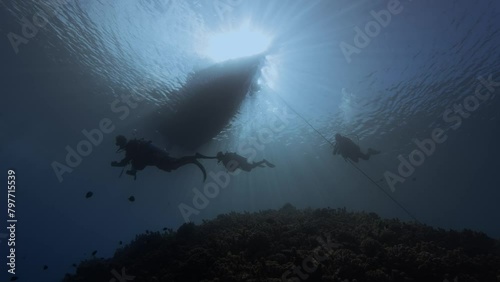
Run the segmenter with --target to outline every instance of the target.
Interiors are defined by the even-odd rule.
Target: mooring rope
[[[408,210],[400,203],[393,197],[375,181],[369,176],[361,169],[357,166],[349,159],[349,163],[367,178],[377,187],[388,197],[397,205],[403,210],[414,220],[418,223],[420,223],[420,221]]]
[[[301,115],[283,99],[280,95],[276,94],[289,109],[291,110],[298,116],[308,125],[320,136],[328,143],[333,147],[335,145],[329,140],[322,134],[311,124]]]
[[[349,163],[361,173],[368,179],[381,191],[398,206],[409,216],[415,221],[420,224],[420,221],[407,209],[399,202],[393,197],[382,187],[368,175],[361,169],[357,166],[349,159]],[[298,112],[287,103],[280,95],[276,94],[284,104],[298,116],[311,128],[328,143],[334,148],[334,144],[329,140],[310,123]],[[358,139],[358,144],[359,142],[359,137]]]

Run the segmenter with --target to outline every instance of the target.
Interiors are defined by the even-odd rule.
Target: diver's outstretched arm
[[[116,167],[123,167],[125,166],[129,163],[130,159],[126,157],[126,158],[123,159],[119,162],[115,161],[111,162],[111,166]]]

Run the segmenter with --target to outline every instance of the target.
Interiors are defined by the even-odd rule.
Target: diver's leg
[[[243,162],[245,163],[238,163],[238,168],[244,171],[249,172],[254,168],[258,166],[257,164],[256,166],[256,163],[251,164],[247,162]]]
[[[168,172],[169,172],[177,168],[178,167],[173,168],[171,162],[167,160],[162,160],[155,166],[161,170]]]
[[[370,155],[369,153],[365,154],[361,152],[360,152],[357,157],[358,157],[364,160],[369,160],[370,156]]]
[[[350,156],[346,159],[348,159],[356,163],[358,163],[359,159],[360,156]]]
[[[171,170],[174,170],[182,166],[192,163],[198,162],[196,156],[183,156],[185,157],[178,158],[174,158],[170,160],[171,166]]]
[[[156,165],[156,167],[164,171],[165,171],[169,172],[178,168],[185,164],[186,164],[183,159],[184,158],[177,159],[179,158],[165,157],[163,158],[161,158]]]
[[[157,167],[165,171],[171,172],[169,171],[175,170],[182,166],[189,164],[194,164],[199,167],[202,172],[204,177],[204,181],[206,180],[207,174],[206,176],[206,171],[202,164],[199,162],[195,156],[189,156],[185,157],[182,157],[177,159],[173,158],[171,158],[165,159],[158,164]]]
[[[194,157],[196,158],[207,159],[214,159],[218,158],[216,156],[212,157],[206,156],[199,153],[196,153]]]

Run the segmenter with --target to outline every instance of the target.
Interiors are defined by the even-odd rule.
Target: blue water
[[[498,1],[373,1],[178,1],[156,0],[97,1],[0,1],[2,82],[0,117],[0,171],[7,179],[7,168],[16,170],[16,275],[20,281],[58,281],[75,270],[71,265],[91,256],[92,251],[98,250],[97,257],[111,257],[121,240],[125,243],[146,230],[175,229],[186,221],[178,205],[193,206],[194,188],[204,191],[200,171],[195,167],[184,167],[168,174],[152,167],[141,171],[136,182],[108,164],[123,157],[115,152],[114,138],[117,134],[147,138],[162,147],[168,147],[166,140],[153,130],[146,130],[145,116],[163,107],[174,107],[179,92],[191,73],[216,63],[200,53],[211,34],[234,29],[246,22],[273,38],[277,47],[269,55],[260,73],[262,90],[245,98],[238,115],[213,141],[198,148],[199,152],[213,156],[218,151],[238,151],[259,159],[266,158],[277,165],[274,169],[259,169],[231,177],[228,184],[205,207],[188,218],[196,223],[232,211],[254,211],[279,208],[288,202],[298,207],[345,207],[350,210],[375,212],[386,218],[413,219],[354,167],[339,156],[333,156],[329,142],[337,132],[348,135],[365,149],[371,147],[383,152],[368,161],[361,161],[357,166],[422,223],[446,229],[473,229],[500,238],[498,160],[500,88],[499,53],[500,5]],[[52,167],[53,162],[65,163],[66,146],[73,148],[86,137],[81,132],[98,128],[101,120],[110,119],[114,127],[71,172],[65,173],[60,180]],[[113,102],[128,95],[144,101],[126,105],[129,113],[112,111]],[[417,143],[432,138],[434,131],[442,134],[434,139],[443,141],[419,155]],[[41,28],[23,30],[23,18],[33,22],[33,16],[43,12],[47,23],[36,17]],[[414,170],[402,177],[397,167],[412,154]],[[6,218],[7,186],[1,188],[1,218]],[[225,170],[214,161],[205,160],[207,172],[220,173]],[[392,16],[374,25],[374,13]],[[2,258],[8,255],[5,237],[0,239]],[[0,277],[11,277],[3,258]],[[193,152],[172,149],[171,154],[177,156]],[[12,43],[12,33],[24,38],[22,42]],[[357,28],[368,34],[362,41],[356,34]],[[398,176],[401,181],[391,182],[386,175]],[[89,199],[84,198],[89,190],[95,194]],[[133,195],[135,203],[126,199]]]

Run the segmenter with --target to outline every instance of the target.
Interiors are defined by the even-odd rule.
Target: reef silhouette
[[[81,262],[75,274],[67,274],[63,281],[106,281],[112,278],[110,270],[126,268],[126,274],[134,277],[134,282],[151,281],[297,281],[347,281],[351,282],[386,281],[500,281],[500,241],[490,238],[483,233],[467,230],[460,231],[437,229],[422,224],[403,222],[397,219],[383,219],[373,213],[349,212],[345,209],[298,209],[287,203],[281,210],[269,210],[256,213],[231,213],[221,215],[198,226],[191,223],[182,225],[176,232],[170,229],[138,235],[130,244],[120,247],[111,259],[92,259]]]

